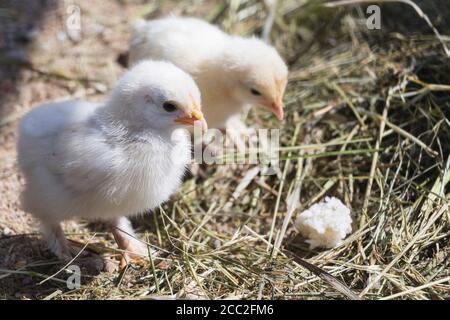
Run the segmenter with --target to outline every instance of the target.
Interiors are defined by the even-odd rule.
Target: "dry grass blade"
[[[361,297],[365,295],[385,274],[401,259],[406,252],[412,248],[421,237],[423,237],[426,232],[436,221],[439,218],[445,213],[448,212],[448,208],[449,204],[445,203],[443,206],[430,217],[427,224],[422,228],[396,257],[385,267],[383,271],[376,276],[360,294]]]
[[[447,46],[445,42],[444,38],[435,27],[432,23],[430,19],[422,10],[417,4],[410,0],[377,0],[374,2],[381,3],[386,3],[391,2],[403,3],[408,5],[412,7],[421,18],[425,20],[429,27],[431,28],[441,44],[447,56],[450,57],[450,50]],[[330,7],[360,3],[372,3],[375,1],[367,0],[338,0],[338,1],[326,3],[325,6]]]
[[[293,259],[300,265],[304,267],[328,283],[332,287],[349,299],[352,300],[361,300],[362,298],[355,294],[350,288],[327,272],[316,266],[300,258],[296,254],[286,250],[284,250],[287,256],[291,257]]]

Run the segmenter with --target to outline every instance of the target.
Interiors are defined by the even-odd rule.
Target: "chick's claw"
[[[80,249],[73,247],[66,238],[60,224],[45,224],[42,226],[42,230],[48,249],[54,254],[61,260],[65,262],[71,261],[75,257],[79,254]]]
[[[149,260],[142,256],[139,256],[134,254],[126,253],[122,253],[122,256],[119,265],[119,269],[122,270],[128,265],[131,264],[137,265],[143,267],[147,267],[149,263]]]
[[[155,255],[153,251],[149,252],[146,245],[142,243],[135,243],[131,244],[129,242],[124,246],[119,245],[120,249],[122,249],[121,257],[119,265],[120,270],[123,270],[127,265],[132,264],[137,265],[143,267],[148,267],[150,261],[149,258],[149,254]]]
[[[131,223],[126,217],[122,217],[112,221],[112,232],[117,243],[119,248],[122,250],[122,256],[120,262],[120,269],[123,269],[127,264],[132,263],[143,265],[147,264],[148,260],[149,250],[146,244],[138,239],[134,232]]]

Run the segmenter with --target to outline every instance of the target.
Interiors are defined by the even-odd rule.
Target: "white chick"
[[[46,104],[33,110],[21,120],[18,145],[18,158],[19,166],[25,177],[26,185],[23,195],[23,205],[25,210],[31,213],[41,221],[43,233],[52,252],[62,259],[71,259],[76,252],[68,243],[61,227],[61,221],[74,218],[108,221],[112,226],[112,231],[119,247],[128,253],[123,256],[127,261],[148,255],[147,247],[135,237],[131,224],[126,217],[146,212],[157,207],[169,198],[179,185],[190,159],[190,143],[189,134],[183,127],[187,125],[200,125],[207,128],[200,107],[200,93],[194,81],[187,73],[167,62],[145,61],[135,66],[122,77],[104,105],[78,101],[70,101]]]
[[[275,49],[256,38],[245,38],[228,35],[216,27],[204,21],[194,18],[169,17],[150,21],[139,20],[134,26],[134,32],[130,46],[129,59],[130,65],[147,58],[167,60],[173,63],[193,76],[201,92],[205,117],[210,127],[219,129],[232,128],[245,128],[239,121],[240,112],[248,106],[257,105],[271,111],[280,121],[283,117],[283,104],[282,100],[287,82],[288,70],[283,60]]]

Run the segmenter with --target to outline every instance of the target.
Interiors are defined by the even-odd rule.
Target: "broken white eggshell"
[[[309,209],[302,212],[297,219],[296,225],[301,235],[308,239],[306,242],[309,243],[311,249],[318,247],[333,248],[341,244],[343,240],[352,230],[351,226],[352,222],[350,214],[350,209],[343,204],[338,198],[332,197],[326,197],[324,201],[313,205]]]

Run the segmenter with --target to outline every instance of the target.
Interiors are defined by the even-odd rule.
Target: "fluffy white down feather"
[[[305,240],[310,244],[310,248],[320,247],[333,248],[341,244],[343,240],[352,230],[351,226],[352,222],[350,211],[339,199],[332,197],[326,197],[324,201],[313,205],[307,210],[303,211],[299,216],[296,223],[301,235],[309,240]]]
[[[139,20],[134,25],[134,31],[130,46],[129,59],[130,65],[144,59],[158,59],[170,61],[193,76],[199,87],[202,94],[203,110],[209,126],[213,128],[223,129],[229,127],[228,122],[237,121],[240,112],[248,106],[253,105],[259,105],[271,111],[281,120],[283,116],[283,105],[282,100],[287,81],[287,67],[275,49],[256,38],[245,38],[229,35],[207,22],[194,18],[171,17],[147,21]]]
[[[60,221],[73,218],[82,218],[109,221],[115,227],[122,227],[125,233],[114,235],[127,249],[143,254],[147,252],[146,247],[133,238],[133,230],[125,217],[142,213],[155,208],[168,199],[179,185],[190,159],[190,140],[187,132],[174,120],[192,113],[196,105],[200,105],[200,93],[192,77],[170,63],[147,61],[135,66],[121,78],[107,101],[103,105],[80,101],[69,101],[45,104],[34,109],[21,120],[18,145],[18,164],[25,177],[26,185],[23,194],[23,205],[25,210],[31,213],[42,222],[44,232],[51,250],[60,257],[66,259],[73,255],[61,230]],[[165,101],[177,102],[177,111],[168,112],[162,108]],[[132,233],[127,238],[126,233]]]

